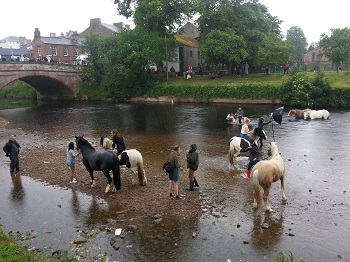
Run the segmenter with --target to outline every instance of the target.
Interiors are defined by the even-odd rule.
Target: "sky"
[[[0,39],[10,36],[24,36],[29,39],[34,39],[34,28],[39,28],[42,36],[48,36],[52,33],[56,33],[57,36],[70,30],[81,32],[87,28],[90,24],[90,19],[95,18],[101,18],[102,23],[112,24],[119,22],[123,22],[133,27],[132,19],[127,19],[118,15],[117,8],[113,0],[62,0],[58,1],[42,0],[19,0],[15,1],[7,1],[3,6],[5,10],[11,10],[10,5],[16,6],[13,12],[2,12],[0,19]],[[348,19],[348,12],[349,0],[334,0],[330,2],[315,0],[296,0],[292,1],[282,0],[260,0],[261,3],[267,6],[271,15],[275,16],[284,21],[281,26],[282,32],[285,36],[287,30],[293,26],[299,26],[303,31],[308,43],[318,42],[321,34],[325,33],[331,35],[330,29],[341,28],[350,26],[350,19]]]

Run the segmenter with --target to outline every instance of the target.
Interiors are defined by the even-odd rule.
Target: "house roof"
[[[177,41],[187,46],[194,47],[199,47],[199,43],[195,40],[184,36],[179,35],[175,35],[175,37],[176,41]]]
[[[41,41],[46,44],[63,45],[67,45],[74,46],[74,45],[78,46],[81,44],[76,39],[72,39],[63,37],[40,37]]]
[[[13,55],[12,54],[16,56],[19,56],[28,54],[29,50],[25,48],[16,49],[8,48],[1,48],[0,46],[0,55],[9,56]]]
[[[20,42],[20,37],[13,36],[9,36],[5,38],[1,40],[0,41],[1,42]]]
[[[121,28],[114,25],[107,24],[105,23],[101,23],[101,25],[116,33],[119,33],[121,30]]]

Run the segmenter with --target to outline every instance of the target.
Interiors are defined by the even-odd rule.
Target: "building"
[[[329,61],[326,57],[322,55],[322,49],[318,47],[314,49],[307,52],[304,56],[304,66],[306,69],[309,68],[316,70],[322,69],[325,70],[337,70],[336,65]],[[339,68],[344,70],[349,69],[349,65],[347,64],[341,64]]]
[[[118,23],[113,23],[112,25],[108,24],[102,23],[100,18],[93,18],[95,19],[90,19],[90,26],[82,32],[80,33],[80,37],[84,37],[89,34],[93,33],[97,33],[103,35],[111,35],[116,34],[120,32],[125,29],[130,29],[130,26],[123,23],[122,22]]]

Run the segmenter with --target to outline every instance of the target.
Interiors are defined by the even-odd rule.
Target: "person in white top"
[[[241,137],[249,141],[250,142],[252,142],[253,141],[251,137],[248,135],[253,133],[249,130],[249,126],[248,126],[250,122],[251,122],[249,118],[245,118],[244,122],[241,129],[240,137]]]

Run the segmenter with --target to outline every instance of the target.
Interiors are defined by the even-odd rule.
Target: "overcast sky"
[[[126,20],[124,17],[118,16],[116,7],[113,0],[62,0],[58,1],[42,0],[22,0],[12,1],[6,0],[3,4],[3,11],[0,16],[0,39],[10,36],[24,36],[29,39],[33,39],[35,28],[39,28],[42,36],[49,36],[51,31],[58,36],[61,32],[65,33],[70,30],[81,32],[88,27],[91,18],[101,18],[102,23],[112,24],[116,22],[123,22],[132,25],[132,20]],[[350,26],[350,20],[348,17],[350,1],[346,0],[321,1],[319,0],[296,0],[292,1],[282,0],[261,0],[259,1],[267,6],[271,14],[284,21],[281,26],[284,36],[289,28],[293,26],[297,26],[301,27],[307,39],[308,44],[318,41],[321,34],[324,33],[330,35],[330,29],[341,28]]]

